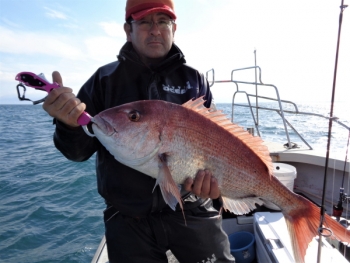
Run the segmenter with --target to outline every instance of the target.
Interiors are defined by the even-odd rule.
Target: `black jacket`
[[[182,104],[191,99],[204,95],[206,106],[210,105],[212,99],[207,80],[196,70],[187,65],[184,56],[177,46],[173,45],[166,59],[156,66],[146,67],[139,59],[130,42],[126,43],[122,48],[118,57],[118,61],[108,64],[98,69],[96,73],[83,85],[77,96],[83,102],[87,105],[86,111],[93,116],[106,109],[130,102],[141,100],[157,99]],[[164,207],[164,202],[158,186],[152,194],[155,183],[155,179],[145,175],[116,161],[112,155],[102,146],[96,138],[92,138],[86,135],[81,127],[71,130],[57,120],[54,140],[56,146],[66,158],[75,161],[84,161],[88,159],[96,152],[96,166],[98,190],[101,196],[105,198],[106,202],[112,205],[123,214],[131,216],[143,216]]]

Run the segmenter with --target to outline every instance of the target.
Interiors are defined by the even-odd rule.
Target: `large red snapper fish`
[[[156,179],[156,185],[160,186],[164,198],[168,205],[174,209],[178,202],[182,208],[182,202],[178,185],[182,184],[187,177],[194,177],[199,169],[209,169],[217,180],[222,195],[224,208],[238,215],[245,214],[256,208],[255,204],[263,205],[264,201],[269,201],[280,207],[286,221],[290,235],[296,262],[304,262],[304,258],[308,245],[318,233],[320,214],[320,208],[315,205],[308,200],[292,192],[273,176],[273,165],[267,148],[262,142],[261,137],[254,137],[237,125],[232,123],[221,111],[210,111],[203,106],[203,100],[200,98],[181,105],[155,100],[133,102],[103,111],[94,117],[92,127],[95,135],[108,151],[120,162],[130,167]],[[349,234],[347,230],[337,222],[326,215],[326,224],[333,232],[334,237],[344,242],[350,242]]]

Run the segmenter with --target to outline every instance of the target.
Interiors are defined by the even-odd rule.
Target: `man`
[[[68,159],[76,161],[85,161],[97,151],[96,164],[98,191],[105,200],[107,205],[104,216],[108,254],[110,262],[167,262],[166,251],[170,249],[177,259],[181,262],[235,262],[230,254],[228,238],[221,228],[221,217],[212,204],[212,199],[217,199],[220,195],[217,182],[208,170],[199,171],[194,180],[190,179],[186,180],[181,191],[184,202],[185,223],[181,209],[177,207],[176,211],[171,210],[165,203],[158,186],[152,191],[155,184],[154,179],[121,164],[94,138],[88,137],[77,123],[78,118],[85,109],[92,117],[105,109],[134,101],[156,99],[181,104],[191,99],[204,96],[207,108],[212,103],[212,96],[204,76],[194,69],[185,64],[184,56],[180,50],[173,42],[176,29],[173,0],[127,0],[124,29],[127,37],[127,42],[120,51],[117,61],[101,67],[83,86],[76,98],[70,88],[64,87],[59,72],[53,72],[53,80],[59,83],[61,88],[51,91],[42,107],[55,119],[56,127],[54,138],[55,145]]]

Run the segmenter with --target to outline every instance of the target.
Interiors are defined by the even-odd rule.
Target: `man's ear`
[[[175,24],[172,25],[173,37],[177,28],[177,24],[173,23]]]
[[[175,24],[173,24],[172,27],[173,38],[173,42],[175,42],[175,32],[177,28],[177,25]]]
[[[131,35],[130,37],[131,29],[131,25],[127,23],[124,23],[124,30],[126,34],[127,40],[129,42],[131,42]]]

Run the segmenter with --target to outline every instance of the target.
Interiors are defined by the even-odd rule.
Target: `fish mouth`
[[[96,128],[100,130],[107,136],[112,136],[118,132],[110,123],[103,118],[99,116],[96,116],[92,118],[91,122],[93,123],[92,126],[94,133]]]

